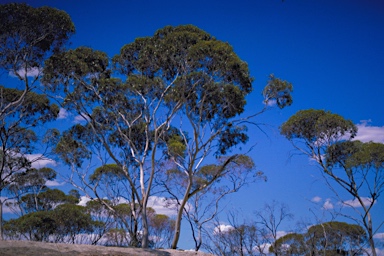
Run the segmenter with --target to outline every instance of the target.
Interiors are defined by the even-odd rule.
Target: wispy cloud
[[[169,216],[173,216],[177,214],[178,206],[177,201],[173,199],[168,199],[164,197],[151,196],[148,200],[148,206],[154,209],[157,214],[164,214]],[[187,203],[186,208],[187,209],[193,206]]]
[[[33,68],[28,68],[27,71],[27,73],[25,69],[22,69],[15,71],[17,72],[10,71],[9,74],[12,77],[17,77],[16,73],[18,74],[19,76],[24,77],[26,73],[28,77],[35,77],[40,75],[41,74],[41,70],[37,67],[31,67]]]
[[[56,162],[52,159],[45,157],[41,154],[26,154],[25,156],[28,160],[32,162],[32,167],[38,169],[45,167],[49,165],[54,166],[56,166]]]
[[[380,126],[370,126],[369,123],[373,122],[370,120],[360,120],[361,123],[356,125],[358,129],[358,130],[357,134],[353,140],[359,140],[363,142],[368,142],[370,141],[380,143],[384,143],[384,126],[378,127]]]
[[[75,117],[73,122],[77,124],[78,123],[84,122],[88,120],[85,116],[86,115],[79,115],[75,116]]]
[[[286,235],[290,233],[289,232],[283,231],[277,231],[276,233],[277,239]]]
[[[65,185],[65,182],[61,182],[61,183],[56,180],[50,181],[51,180],[47,180],[45,184],[46,186],[50,187],[54,187],[61,186]]]
[[[277,101],[274,99],[270,100],[267,100],[263,101],[263,104],[269,107],[275,107],[273,106],[277,105]]]
[[[86,206],[87,202],[91,201],[92,199],[90,197],[86,196],[81,196],[80,198],[80,202],[77,204],[81,206]]]
[[[356,199],[352,199],[354,200],[347,200],[339,203],[342,205],[346,207],[354,207],[352,208],[358,207],[362,207],[361,203]],[[364,206],[368,206],[372,203],[372,199],[367,197],[361,197],[362,203],[363,201]]]
[[[60,109],[57,119],[66,119],[69,115],[69,114],[64,108],[60,108]]]
[[[328,210],[333,209],[334,207],[334,206],[331,201],[331,199],[327,198],[324,203],[323,205],[323,209]]]
[[[221,225],[216,226],[213,231],[214,234],[225,233],[230,231],[234,229],[235,228],[231,225],[219,224]]]
[[[315,203],[318,203],[322,201],[322,198],[318,196],[316,196],[312,198],[311,201]]]
[[[377,234],[373,235],[373,238],[378,239],[382,241],[384,241],[384,233],[375,233]]]

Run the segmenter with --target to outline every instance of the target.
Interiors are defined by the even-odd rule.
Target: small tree
[[[343,223],[345,222],[326,222],[311,226],[305,234],[291,233],[279,238],[270,248],[270,252],[277,253],[280,255],[321,255],[319,254],[328,255],[359,255],[364,251],[363,246],[366,239],[366,233],[362,227],[358,225]]]
[[[203,247],[209,252],[215,255],[226,256],[238,255],[241,256],[249,256],[257,254],[257,248],[260,244],[258,229],[255,223],[244,223],[239,224],[237,218],[239,217],[232,211],[228,217],[229,225],[225,226],[221,225],[219,222],[215,223],[215,226],[213,230],[210,234],[206,233],[209,239],[209,243],[204,243]],[[263,255],[262,250],[259,255]]]
[[[154,214],[149,217],[150,235],[151,233],[150,241],[151,239],[151,246],[154,248],[169,248],[171,245],[171,240],[173,236],[174,231],[175,221],[168,216],[163,214]]]
[[[36,169],[34,168],[26,170],[28,171],[15,173],[14,177],[12,182],[7,189],[7,191],[13,200],[6,203],[7,206],[13,208],[19,208],[15,209],[15,213],[23,215],[25,212],[23,206],[22,197],[26,195],[32,196],[35,204],[35,208],[37,212],[39,207],[38,196],[39,194],[48,190],[48,187],[45,185],[47,181],[51,181],[56,178],[56,173],[52,168],[43,167],[45,168]]]
[[[360,214],[360,221],[366,230],[368,236],[368,240],[372,251],[372,255],[376,256],[375,245],[373,236],[376,231],[373,228],[372,221],[371,210],[384,190],[384,144],[370,142],[366,143],[350,140],[357,134],[357,127],[349,120],[345,119],[339,115],[321,110],[315,110],[312,109],[299,111],[281,126],[281,133],[292,142],[295,147],[318,163],[325,177],[333,181],[341,188],[352,196],[360,207],[354,209]],[[368,195],[367,200],[365,200],[364,195]],[[329,182],[332,190],[335,190]],[[300,145],[300,141],[305,143]],[[348,202],[343,204],[348,206]]]
[[[293,219],[293,214],[289,211],[289,207],[285,204],[274,201],[269,204],[265,204],[262,210],[256,212],[256,220],[257,226],[260,231],[260,235],[264,241],[264,243],[274,244],[278,238],[278,229],[283,222],[284,221],[288,221]],[[274,255],[281,255],[276,250]]]

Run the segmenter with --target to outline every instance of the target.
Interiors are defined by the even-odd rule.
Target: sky
[[[256,145],[250,153],[259,170],[263,171],[268,178],[267,182],[258,182],[247,187],[229,198],[226,204],[228,209],[237,209],[245,219],[253,219],[254,211],[275,200],[287,204],[294,215],[294,220],[282,226],[282,231],[295,230],[296,222],[307,218],[328,220],[323,209],[337,208],[338,200],[326,185],[320,171],[312,161],[303,156],[296,155],[292,145],[279,134],[279,126],[297,111],[310,108],[328,110],[353,121],[359,128],[358,138],[366,141],[373,140],[384,144],[384,111],[382,106],[384,93],[384,2],[380,0],[274,0],[166,1],[83,0],[79,1],[45,0],[29,0],[23,1],[34,7],[46,5],[66,11],[71,16],[76,28],[76,33],[71,40],[71,48],[86,46],[105,52],[111,57],[118,53],[122,46],[132,42],[138,37],[152,36],[157,30],[167,25],[179,25],[192,24],[204,30],[220,40],[228,42],[243,61],[248,63],[251,75],[256,79],[253,84],[254,90],[248,97],[245,116],[263,108],[261,92],[272,72],[276,77],[292,82],[294,89],[292,106],[281,110],[273,108],[257,118],[257,122],[263,124],[261,131],[255,127],[249,127],[250,139],[244,150]],[[384,211],[384,197],[375,206],[373,212],[375,220],[383,221]],[[193,247],[184,231],[180,247],[186,249]],[[68,117],[57,121],[57,126],[67,121]],[[352,200],[348,195],[341,193],[345,200]],[[0,3],[12,2],[0,0]],[[227,224],[223,218],[223,224]]]

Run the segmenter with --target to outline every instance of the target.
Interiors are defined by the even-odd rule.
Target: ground
[[[156,250],[136,248],[131,248],[111,247],[74,244],[49,243],[26,241],[13,241],[8,240],[4,241],[0,241],[0,256],[54,256],[58,255],[63,256],[95,256],[99,255],[118,256],[134,256],[138,255],[143,256],[180,256],[184,255],[189,256],[207,256],[211,255],[200,252],[196,252],[176,250]]]

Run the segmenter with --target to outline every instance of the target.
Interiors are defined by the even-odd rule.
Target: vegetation
[[[371,142],[365,143],[358,141],[352,141],[357,131],[356,126],[349,120],[345,119],[339,115],[321,110],[315,110],[312,109],[299,111],[281,126],[281,133],[288,139],[302,152],[317,162],[321,168],[325,176],[335,182],[337,186],[348,192],[357,202],[360,207],[355,210],[359,213],[360,221],[366,230],[370,246],[372,250],[372,255],[376,255],[375,246],[373,236],[375,232],[372,222],[371,210],[383,191],[384,191],[384,144]],[[368,195],[368,200],[364,200],[366,195]],[[304,145],[299,143],[304,140]],[[354,207],[350,204],[346,206]]]
[[[119,53],[111,58],[104,52],[85,47],[70,49],[65,47],[76,28],[65,12],[49,7],[34,8],[24,4],[0,4],[0,70],[18,79],[22,86],[0,85],[0,238],[50,242],[81,243],[150,248],[178,248],[183,218],[189,224],[196,251],[203,248],[217,255],[246,255],[265,254],[267,244],[274,255],[317,255],[358,254],[364,251],[364,241],[368,241],[375,256],[374,231],[371,211],[384,189],[384,144],[352,141],[358,130],[352,122],[338,115],[320,110],[301,110],[281,126],[281,133],[305,154],[316,160],[325,175],[355,198],[363,210],[360,214],[361,226],[332,221],[312,226],[305,232],[288,234],[279,238],[278,229],[283,221],[293,220],[288,206],[274,201],[255,213],[255,220],[239,223],[235,214],[229,214],[229,226],[223,230],[217,216],[223,209],[221,203],[223,198],[247,185],[266,178],[263,172],[256,170],[256,165],[248,153],[234,153],[236,148],[248,141],[248,128],[256,124],[256,118],[274,104],[281,109],[292,104],[292,84],[271,74],[263,91],[264,106],[245,117],[246,98],[252,91],[253,78],[245,61],[241,60],[229,43],[220,40],[193,25],[167,26],[156,31],[153,36],[138,38],[122,47]],[[60,109],[81,118],[80,123],[70,124],[68,129],[48,129],[47,123],[57,119]],[[51,168],[34,168],[34,162],[47,158],[48,154],[64,164],[71,171],[67,177]],[[174,217],[157,212],[148,204],[153,197],[163,197],[168,207],[176,212]],[[76,188],[67,192],[47,186],[59,175]],[[15,218],[2,223],[3,205],[13,210]]]
[[[277,255],[360,255],[364,253],[364,243],[366,239],[366,233],[362,227],[358,225],[343,223],[345,222],[326,222],[310,227],[305,234],[291,233],[279,238],[269,250]]]

